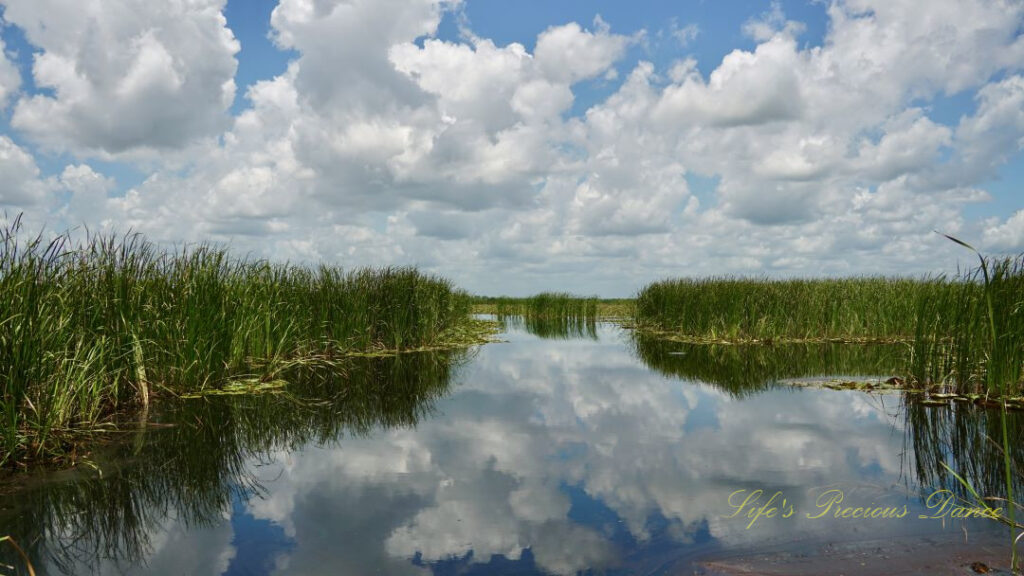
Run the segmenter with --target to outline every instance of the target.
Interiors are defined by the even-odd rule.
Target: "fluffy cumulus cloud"
[[[222,12],[225,0],[154,2],[135,0],[69,3],[46,0],[4,0],[4,20],[22,29],[27,39],[38,51],[33,55],[32,74],[35,85],[48,91],[19,98],[10,121],[15,128],[51,148],[90,154],[116,155],[141,150],[161,150],[182,147],[198,138],[214,136],[228,126],[226,111],[235,97],[236,54],[239,48]]]
[[[472,290],[526,292],[555,287],[625,296],[645,280],[678,273],[826,274],[950,270],[957,252],[932,232],[935,228],[979,239],[988,249],[1014,248],[1014,218],[974,219],[965,216],[966,205],[991,200],[983,185],[1019,155],[1024,135],[1023,4],[1015,0],[942,0],[921,11],[916,3],[846,0],[827,5],[828,30],[817,46],[803,39],[804,27],[775,4],[740,27],[753,44],[709,64],[680,53],[671,64],[643,61],[645,43],[659,31],[619,30],[598,16],[588,23],[558,22],[522,43],[501,43],[474,33],[457,0],[281,0],[270,17],[270,38],[295,56],[282,74],[248,86],[245,110],[230,119],[238,45],[223,14],[224,1],[83,3],[57,10],[49,2],[5,0],[5,20],[22,29],[33,47],[32,80],[45,91],[18,95],[17,73],[0,72],[1,95],[12,102],[11,124],[30,144],[76,155],[73,165],[46,178],[25,170],[6,187],[7,204],[42,198],[48,185],[61,191],[51,210],[67,219],[134,227],[160,240],[213,239],[275,258],[334,261],[343,264],[412,263],[449,276]],[[137,162],[150,176],[126,192],[87,165],[94,156]],[[974,101],[957,122],[939,121],[932,103],[965,95]],[[458,39],[437,36],[444,18],[463,23]],[[597,83],[607,94],[580,107],[580,93]],[[667,33],[698,29],[675,22]],[[704,37],[686,32],[688,46]],[[35,165],[31,156],[12,165]]]

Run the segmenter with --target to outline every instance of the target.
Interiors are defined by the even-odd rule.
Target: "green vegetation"
[[[983,265],[964,273],[933,298],[920,301],[917,313],[918,321],[915,334],[913,376],[920,383],[946,386],[962,394],[980,394],[1005,397],[1022,394],[1024,390],[1024,256],[1014,259],[982,260]]]
[[[563,293],[542,293],[531,297],[521,298],[476,296],[473,300],[473,312],[479,314],[492,314],[500,317],[517,316],[540,318],[582,318],[598,320],[607,320],[628,319],[633,317],[633,299],[599,299],[595,297],[581,297]]]
[[[517,328],[544,339],[566,340],[571,339],[597,339],[597,324],[595,318],[579,318],[575,317],[557,318],[551,318],[527,316],[500,316],[501,322],[505,329]]]
[[[475,297],[474,302],[474,312],[495,314],[500,317],[509,316],[518,316],[538,318],[558,318],[593,319],[597,317],[598,311],[598,299],[594,297],[580,297],[565,293],[556,293],[546,292],[525,298],[495,297]]]
[[[1024,391],[1024,257],[980,261],[983,265],[952,278],[921,279],[861,278],[838,280],[790,280],[778,281],[747,279],[667,280],[646,286],[637,297],[635,324],[639,332],[665,339],[694,343],[734,343],[906,342],[911,348],[910,365],[895,364],[887,372],[903,368],[911,385],[995,397],[1021,396]]]
[[[470,298],[447,282],[406,267],[346,271],[324,266],[314,269],[233,258],[223,250],[203,245],[168,252],[137,236],[91,236],[75,244],[67,233],[47,242],[40,237],[26,238],[17,220],[0,235],[0,465],[66,452],[69,432],[95,426],[126,410],[148,407],[151,393],[177,395],[222,387],[237,379],[272,380],[291,365],[313,362],[330,364],[348,353],[410,350],[466,343],[475,331],[469,324]]]
[[[884,342],[906,340],[913,338],[919,300],[948,291],[947,283],[939,280],[880,278],[802,280],[779,280],[728,278],[666,280],[654,283],[642,289],[636,300],[636,324],[639,329],[692,342],[770,342],[774,341],[805,342]]]

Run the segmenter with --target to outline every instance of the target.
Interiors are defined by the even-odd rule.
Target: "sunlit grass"
[[[0,461],[0,466],[18,459],[60,451],[63,434],[71,429],[87,428],[124,409],[147,403],[150,394],[180,394],[222,386],[236,377],[271,379],[283,367],[305,359],[326,360],[352,352],[416,349],[440,345],[469,321],[470,298],[445,280],[422,274],[411,267],[347,270],[325,266],[316,269],[235,258],[222,249],[201,245],[168,252],[137,236],[90,236],[76,244],[67,234],[50,241],[24,235],[17,222],[0,232]]]
[[[868,277],[867,278],[774,280],[741,278],[673,279],[650,284],[641,290],[636,300],[636,323],[641,329],[677,335],[695,341],[753,342],[758,341],[889,341],[913,338],[918,299],[947,290],[941,280],[917,280],[894,278]]]

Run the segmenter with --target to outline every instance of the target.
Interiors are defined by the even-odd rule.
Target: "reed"
[[[530,297],[522,298],[500,297],[476,297],[474,301],[474,311],[478,313],[487,313],[494,314],[500,317],[517,316],[546,319],[574,319],[582,321],[597,319],[598,313],[598,306],[599,300],[595,297],[581,297],[566,293],[544,292]]]
[[[345,270],[324,265],[316,269],[232,257],[223,249],[202,245],[166,251],[138,236],[91,235],[75,243],[67,233],[45,242],[41,236],[26,237],[17,218],[0,237],[0,466],[27,459],[64,452],[69,431],[89,428],[119,412],[147,404],[150,394],[179,394],[221,386],[237,377],[268,379],[295,362],[326,360],[353,352],[414,349],[442,345],[469,322],[470,298],[445,280],[423,274],[412,268],[392,268]]]
[[[915,280],[899,278],[865,277],[864,278],[771,280],[738,278],[674,279],[653,283],[641,290],[636,301],[636,325],[643,330],[677,335],[694,342],[708,341],[752,342],[761,341],[883,341],[908,340],[913,336],[919,299],[948,290],[943,280]]]
[[[1024,257],[995,259],[982,259],[978,267],[960,273],[948,286],[948,290],[919,303],[918,320],[913,347],[914,357],[912,376],[921,385],[936,385],[951,388],[957,393],[1004,397],[1024,395]]]
[[[635,323],[638,331],[664,338],[693,343],[905,342],[912,351],[910,364],[905,368],[912,386],[927,388],[938,386],[957,393],[1009,397],[1024,394],[1024,257],[982,260],[980,265],[949,278],[864,278],[779,281],[735,278],[666,280],[646,286],[637,297]]]

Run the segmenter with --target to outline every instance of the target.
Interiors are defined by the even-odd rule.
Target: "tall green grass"
[[[960,274],[947,285],[948,289],[932,298],[919,302],[918,319],[913,347],[914,359],[912,374],[919,383],[947,386],[959,393],[1010,396],[1024,394],[1024,257],[995,259],[982,259],[983,265]]]
[[[916,280],[896,278],[866,277],[867,278],[774,280],[737,278],[675,279],[652,283],[641,290],[636,300],[636,323],[642,329],[672,333],[696,341],[845,340],[861,341],[907,339],[913,336],[919,299],[947,290],[942,280]]]
[[[238,376],[269,378],[295,360],[328,359],[352,351],[413,349],[443,343],[447,334],[469,320],[470,298],[447,281],[407,268],[344,270],[326,266],[316,269],[235,258],[223,250],[203,245],[167,252],[137,236],[90,236],[76,243],[66,233],[50,241],[24,235],[18,220],[0,232],[0,464],[60,450],[62,432],[95,424],[128,407],[147,402],[151,392],[181,393],[219,386]]]
[[[479,312],[491,313],[500,317],[513,316],[547,319],[564,319],[593,320],[597,318],[599,300],[595,297],[581,297],[566,293],[544,292],[527,298],[495,297],[476,297],[474,301],[475,309]]]
[[[688,342],[907,342],[913,355],[908,371],[913,384],[924,387],[941,385],[959,393],[1010,396],[1024,394],[1024,257],[988,260],[951,278],[908,279],[902,278],[865,278],[779,281],[731,278],[698,280],[680,279],[657,282],[642,289],[636,301],[636,325],[640,331]]]

